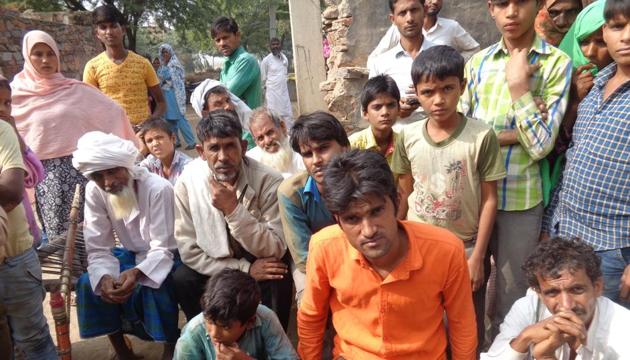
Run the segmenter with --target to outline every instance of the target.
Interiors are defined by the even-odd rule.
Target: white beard
[[[133,183],[133,179],[130,179],[129,182],[119,193],[115,194],[108,193],[107,199],[111,208],[113,212],[114,219],[119,220],[129,216],[131,214],[132,210],[137,208],[138,206],[137,198],[134,190]]]
[[[279,143],[279,150],[275,153],[271,153],[267,152],[264,148],[261,148],[262,152],[261,151],[260,162],[282,173],[288,172],[292,162],[293,151],[290,145],[287,137],[283,137],[283,138]]]

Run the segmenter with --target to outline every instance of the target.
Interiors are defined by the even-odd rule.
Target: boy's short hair
[[[224,95],[228,97],[228,99],[230,98],[230,94],[228,90],[223,86],[216,86],[206,91],[204,95],[203,101],[203,105],[202,110],[208,110],[208,107],[207,102],[210,95]]]
[[[317,142],[334,140],[341,146],[346,147],[351,147],[346,133],[340,122],[332,115],[323,111],[317,111],[312,113],[299,116],[290,131],[290,143],[293,150],[299,154],[300,152],[300,144],[305,144],[312,140]]]
[[[607,0],[604,9],[604,18],[606,22],[607,22],[613,19],[617,16],[621,15],[630,21],[630,0]]]
[[[522,267],[530,287],[539,290],[540,286],[538,276],[543,278],[556,279],[560,277],[560,272],[567,271],[572,273],[583,269],[593,284],[603,276],[600,268],[601,260],[591,246],[576,238],[570,239],[560,237],[556,237],[549,240],[540,242],[534,251],[525,261]]]
[[[453,76],[457,77],[462,82],[464,78],[464,68],[465,62],[462,56],[452,47],[444,45],[440,45],[431,47],[421,52],[413,61],[411,70],[411,74],[413,85],[415,86],[422,81],[432,78],[443,80],[448,77]]]
[[[201,144],[202,144],[211,137],[220,138],[236,137],[236,138],[241,139],[242,135],[242,127],[239,119],[235,112],[223,110],[215,110],[210,112],[198,123],[196,128],[197,136]]]
[[[106,5],[98,6],[93,10],[92,15],[93,22],[96,26],[101,23],[107,22],[123,26],[127,25],[127,21],[120,11],[113,5],[108,4]]]
[[[324,172],[324,189],[323,196],[327,209],[332,213],[337,215],[346,211],[354,202],[363,200],[370,195],[375,195],[381,197],[389,197],[396,210],[398,205],[398,196],[394,177],[386,160],[381,154],[373,151],[356,149],[336,155],[326,166]]]
[[[400,101],[400,93],[396,82],[388,75],[379,75],[369,79],[364,86],[360,98],[363,112],[367,112],[368,106],[379,94],[388,94],[398,102]]]
[[[169,137],[173,135],[173,131],[169,125],[164,119],[160,118],[151,118],[141,124],[140,129],[142,133],[151,130],[160,130],[166,133]]]
[[[214,21],[211,26],[211,36],[213,39],[221,32],[231,33],[235,34],[239,32],[239,28],[237,22],[232,18],[224,17],[220,17]]]
[[[398,0],[389,0],[389,7],[392,14],[394,11],[394,7]],[[425,0],[419,0],[422,6],[423,5],[424,7]]]
[[[207,319],[219,324],[227,326],[234,321],[240,321],[243,325],[250,320],[256,314],[257,308],[261,300],[261,292],[256,280],[246,273],[236,269],[228,269],[226,268],[211,277],[207,283],[205,291],[201,298],[201,305],[203,316]]]

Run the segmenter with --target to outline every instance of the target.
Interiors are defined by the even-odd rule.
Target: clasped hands
[[[572,311],[568,310],[562,310],[546,319],[535,324],[531,325],[524,329],[518,337],[511,341],[511,345],[514,350],[522,353],[526,353],[531,345],[531,355],[536,359],[556,359],[555,353],[557,349],[566,343],[574,351],[587,342],[587,330],[585,325],[581,319]]]
[[[126,302],[127,300],[132,294],[136,284],[144,275],[138,268],[132,268],[121,273],[118,280],[114,280],[111,275],[105,275],[100,279],[101,299],[105,302],[115,304],[120,304]]]

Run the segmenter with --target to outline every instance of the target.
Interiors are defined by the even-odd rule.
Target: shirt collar
[[[366,149],[377,149],[381,150],[377,143],[373,133],[370,127],[368,127],[367,133],[365,138],[366,142],[365,147],[366,145]],[[392,130],[391,140],[387,145],[386,149],[384,150],[386,151],[385,156],[386,157],[394,151],[394,146],[396,139],[396,133]]]
[[[315,181],[311,176],[308,176],[307,180],[304,187],[303,192],[304,195],[310,194],[313,198],[315,201],[319,203],[321,201],[321,197]]]
[[[409,279],[411,272],[422,268],[423,263],[423,259],[420,253],[416,242],[419,235],[414,233],[411,228],[407,226],[406,222],[402,221],[398,221],[398,226],[402,227],[407,235],[407,252],[404,259],[397,266],[382,282],[384,284],[396,281]],[[370,268],[370,264],[361,253],[352,246],[345,240],[348,247],[348,251],[350,259],[356,262],[363,268]]]
[[[532,51],[538,54],[551,54],[551,46],[535,33],[533,42],[529,52],[531,53]],[[509,54],[509,53],[505,45],[503,37],[494,47],[490,52],[494,56],[502,52],[504,56]]]
[[[226,61],[231,63],[232,62],[239,56],[246,51],[244,49],[242,46],[240,46],[230,55],[229,55]]]
[[[605,67],[604,69],[600,70],[594,81],[594,84],[597,88],[602,89],[608,81],[609,80],[615,75],[617,68],[616,62],[612,62],[612,63]]]
[[[442,27],[442,24],[441,17],[437,17],[436,22],[434,25],[434,26],[427,30],[426,29],[425,31],[423,27],[423,32],[424,35],[433,33],[434,32],[440,27]]]
[[[392,50],[393,51],[396,58],[398,57],[402,54],[408,54],[406,51],[402,46],[400,41],[399,40]],[[434,46],[434,44],[425,37],[427,36],[423,36],[423,40],[419,53],[424,51],[430,47]]]

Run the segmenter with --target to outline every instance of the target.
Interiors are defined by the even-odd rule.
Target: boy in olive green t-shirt
[[[417,96],[428,118],[404,128],[398,136],[391,168],[399,177],[400,192],[402,196],[399,217],[444,227],[459,237],[465,245],[477,319],[479,344],[483,347],[485,292],[486,283],[489,275],[489,257],[487,251],[496,213],[497,195],[497,181],[507,175],[501,160],[499,145],[494,131],[484,123],[464,116],[457,111],[457,105],[464,88],[464,60],[455,50],[447,46],[436,46],[423,51],[413,62],[411,74]]]

